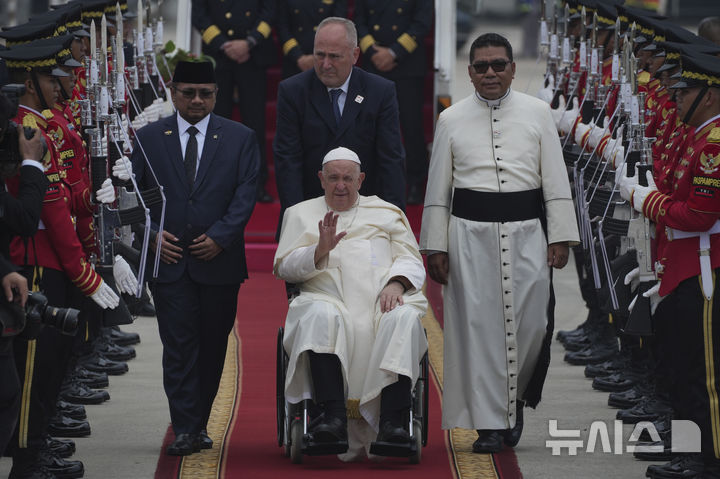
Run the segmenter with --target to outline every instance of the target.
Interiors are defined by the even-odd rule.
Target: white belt
[[[701,270],[701,278],[703,293],[708,300],[712,297],[714,287],[712,277],[711,255],[710,246],[711,246],[710,239],[711,235],[720,233],[720,219],[708,230],[703,232],[688,232],[666,227],[666,232],[667,236],[670,241],[681,239],[699,237],[699,248],[698,252]]]

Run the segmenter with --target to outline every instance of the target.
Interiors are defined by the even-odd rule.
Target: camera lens
[[[79,311],[72,308],[60,308],[51,306],[47,306],[42,314],[42,321],[44,324],[52,326],[56,328],[63,334],[71,336],[74,336],[77,331]]]

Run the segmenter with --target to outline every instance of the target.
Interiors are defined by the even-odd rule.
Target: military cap
[[[76,36],[85,36],[89,37],[89,25],[82,22],[82,4],[79,2],[72,2],[62,6],[57,10],[65,12],[66,18],[66,26],[69,32]]]
[[[69,75],[58,68],[57,55],[63,49],[62,45],[58,43],[51,43],[51,44],[40,46],[17,45],[10,49],[4,51],[0,51],[0,58],[4,59],[8,68],[10,69],[30,71],[35,70],[55,76],[63,77]]]
[[[59,45],[63,48],[56,54],[56,59],[59,65],[75,68],[83,65],[74,59],[71,52],[71,45],[74,40],[74,36],[71,34],[65,34],[65,35],[44,39],[36,40],[27,44],[28,47],[40,47],[50,45]]]
[[[618,16],[616,4],[611,2],[602,2],[598,1],[596,4],[596,8],[598,23],[598,28],[605,30],[614,30],[616,21]]]
[[[675,89],[689,88],[701,86],[720,88],[720,58],[713,56],[700,53],[695,54],[682,54],[681,58],[682,66],[681,78],[679,82],[669,87]]]
[[[46,23],[32,22],[12,27],[0,32],[0,38],[6,39],[6,45],[10,47],[23,44],[38,39],[49,38],[65,32],[64,25],[61,32],[57,25],[53,20]]]
[[[579,19],[581,15],[581,9],[582,7],[577,0],[567,0],[566,3],[568,6],[568,13],[570,14],[568,19],[571,20]]]
[[[636,23],[637,29],[635,39],[635,43],[644,43],[652,41],[654,34],[654,30],[648,20],[662,20],[667,18],[652,11],[621,5],[617,8],[622,27],[627,29],[632,23]]]
[[[111,21],[116,22],[117,6],[119,4],[121,12],[123,19],[127,18],[128,6],[127,0],[122,0],[118,1],[116,0],[108,0],[109,2],[105,9],[106,18]]]
[[[82,12],[81,16],[83,23],[90,25],[92,20],[95,20],[97,25],[104,13],[105,9],[107,5],[107,0],[78,0],[82,7]]]

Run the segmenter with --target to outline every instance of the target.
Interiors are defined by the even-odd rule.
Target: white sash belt
[[[671,241],[681,239],[699,237],[699,248],[698,252],[701,270],[701,278],[703,293],[708,300],[712,297],[713,292],[712,269],[711,263],[710,238],[711,235],[720,233],[720,219],[708,230],[703,232],[688,232],[666,227],[667,238]]]

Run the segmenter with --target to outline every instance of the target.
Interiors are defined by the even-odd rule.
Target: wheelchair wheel
[[[277,340],[276,373],[276,408],[277,430],[277,440],[279,448],[287,444],[286,417],[287,417],[286,404],[284,393],[284,388],[286,373],[287,360],[283,345],[284,330],[281,326],[278,331]]]
[[[290,456],[293,464],[301,464],[303,459],[302,450],[303,424],[301,419],[296,419],[292,421],[290,429]]]
[[[423,441],[423,437],[426,437],[426,432],[421,421],[418,419],[414,419],[413,422],[414,435],[412,438],[415,442],[415,448],[416,452],[408,458],[411,464],[419,464],[421,460],[422,454]]]

